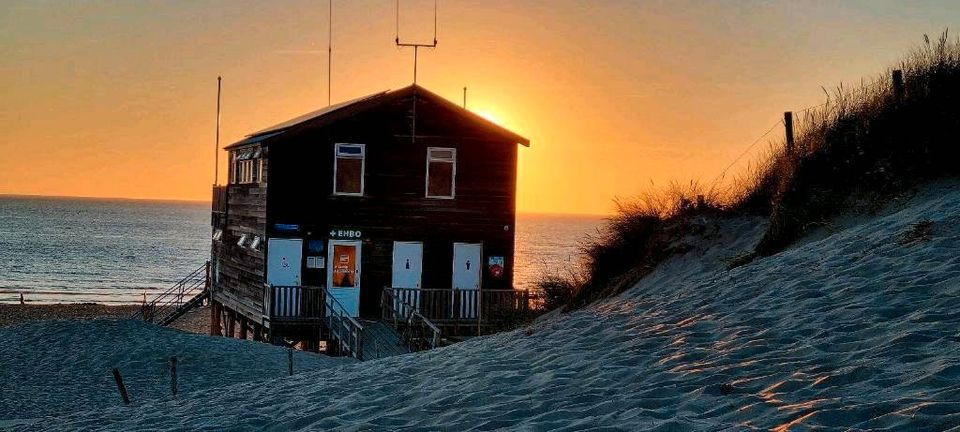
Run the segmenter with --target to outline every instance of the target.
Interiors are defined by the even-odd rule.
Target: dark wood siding
[[[267,232],[272,235],[325,241],[330,228],[342,227],[362,230],[361,314],[377,315],[381,288],[390,284],[393,241],[419,241],[424,243],[423,288],[447,288],[451,286],[453,242],[483,243],[484,262],[490,256],[503,256],[506,264],[505,274],[495,280],[483,266],[483,288],[499,289],[512,288],[513,272],[517,144],[482,128],[445,106],[418,98],[416,109],[416,141],[411,140],[413,99],[402,99],[322,128],[294,131],[270,142],[270,175],[266,222],[268,227],[278,223],[300,225],[297,235]],[[364,197],[333,195],[334,146],[337,142],[366,144]],[[456,199],[433,199],[425,197],[426,147],[450,147],[457,148]],[[251,223],[261,214],[254,208],[263,201],[256,198],[258,191],[237,200],[237,206],[247,206],[243,216],[238,216],[237,223]],[[304,269],[304,283],[325,282],[322,272]],[[256,264],[263,268],[261,256],[256,263],[236,263],[240,266]]]
[[[215,271],[218,271],[217,289],[233,295],[233,297],[242,298],[247,305],[251,305],[258,310],[262,308],[265,261],[267,189],[269,165],[265,150],[261,155],[263,161],[261,174],[262,179],[259,183],[245,184],[228,184],[227,199],[226,221],[222,239],[214,242]],[[242,248],[236,244],[243,233],[249,237],[259,235],[262,240],[260,250],[255,250],[248,247]],[[234,164],[230,164],[229,178],[233,178]],[[249,318],[259,321],[259,316]]]

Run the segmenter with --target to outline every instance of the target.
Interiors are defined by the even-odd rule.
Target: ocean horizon
[[[210,258],[210,201],[166,200],[124,198],[74,197],[0,194],[0,290],[0,303],[19,303],[21,292],[27,302],[33,304],[69,303],[136,304],[168,288]],[[579,250],[583,240],[601,226],[604,216],[594,215],[518,213],[516,227],[515,289],[531,289],[542,274],[563,273],[579,263]]]

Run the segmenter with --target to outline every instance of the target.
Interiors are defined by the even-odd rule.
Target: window
[[[354,195],[358,196],[363,195],[365,152],[364,144],[351,144],[337,143],[335,149],[336,153],[334,171],[334,194],[341,195]]]
[[[250,246],[251,249],[259,251],[260,249],[261,241],[261,237],[259,236],[254,236],[253,240]]]
[[[239,238],[237,245],[242,248],[246,247],[246,242],[248,237],[246,234],[242,234]]]
[[[213,233],[211,238],[215,241],[221,241],[223,234],[223,230],[221,229],[216,229]]]
[[[256,183],[260,182],[261,178],[262,166],[261,151],[259,148],[254,150],[250,149],[242,151],[237,151],[233,153],[234,164],[233,179],[233,184],[243,184]]]
[[[455,194],[456,160],[456,149],[452,148],[444,148],[428,147],[427,152],[426,198],[453,198]]]

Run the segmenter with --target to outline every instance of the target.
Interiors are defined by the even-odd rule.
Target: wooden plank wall
[[[264,160],[261,182],[252,184],[229,184],[228,189],[228,208],[226,214],[226,227],[221,241],[216,244],[214,250],[218,263],[214,267],[219,269],[219,289],[231,294],[225,298],[243,298],[247,306],[252,305],[258,310],[262,307],[265,269],[266,229],[266,206],[268,169],[269,163]],[[238,247],[237,242],[242,234],[247,234],[248,238],[258,234],[261,238],[260,251]],[[262,317],[257,315],[248,317],[259,323]],[[231,179],[234,166],[231,162],[229,172]],[[243,312],[251,308],[243,306]]]
[[[335,227],[358,229],[363,232],[361,287],[361,314],[377,317],[382,286],[390,285],[393,241],[420,241],[424,243],[423,288],[449,288],[452,280],[452,251],[454,241],[483,243],[483,288],[512,289],[514,247],[517,144],[480,127],[444,106],[420,99],[417,106],[417,135],[415,143],[410,139],[413,99],[405,99],[327,127],[290,134],[270,143],[273,172],[269,186],[268,227],[275,223],[293,223],[301,226],[301,232],[294,234],[267,233],[273,235],[326,240],[329,229]],[[363,197],[333,196],[334,146],[335,142],[366,143],[365,191]],[[456,198],[451,200],[425,198],[426,148],[432,146],[457,148]],[[487,271],[486,258],[493,255],[504,256],[506,267],[504,276],[494,280]]]

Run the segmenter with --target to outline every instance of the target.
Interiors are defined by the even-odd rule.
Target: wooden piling
[[[221,336],[221,307],[219,303],[211,301],[210,306],[211,315],[210,328],[210,336]]]
[[[245,316],[241,315],[239,318],[239,338],[245,340],[247,339],[247,320]]]
[[[130,402],[126,388],[123,382],[122,376],[117,368],[113,368],[112,372],[119,392],[121,396],[122,400],[125,405],[129,405]]]
[[[24,305],[25,304],[24,295],[21,291],[20,296],[20,305]]]
[[[227,315],[226,336],[231,338],[235,337],[235,327],[236,315],[234,311],[228,310]]]
[[[171,388],[171,392],[172,396],[177,396],[177,365],[178,361],[176,356],[172,356],[170,359],[170,366]]]
[[[253,340],[258,342],[262,342],[263,340],[263,333],[261,328],[262,327],[256,324],[252,324],[253,330]]]
[[[789,111],[784,113],[785,136],[786,138],[786,149],[788,153],[794,153],[795,149],[794,135],[793,120],[793,113]]]

